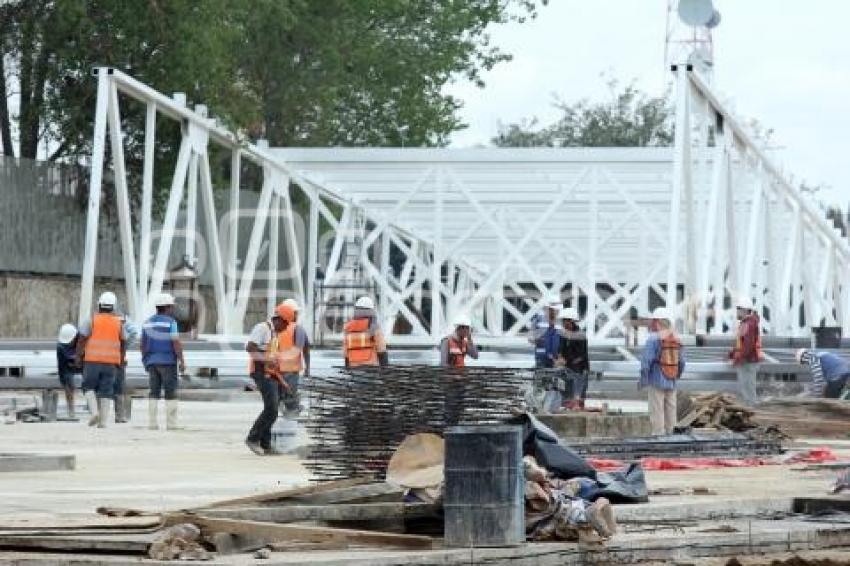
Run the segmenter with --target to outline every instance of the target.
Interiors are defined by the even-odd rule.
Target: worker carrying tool
[[[806,397],[825,398],[837,399],[842,397],[842,393],[848,385],[850,374],[850,364],[836,354],[826,351],[819,351],[812,349],[799,349],[796,353],[796,359],[799,364],[809,366],[813,380],[805,392]]]
[[[246,445],[257,455],[272,455],[276,453],[271,444],[271,430],[278,417],[279,405],[283,403],[287,411],[291,410],[297,412],[300,408],[297,395],[299,373],[303,368],[305,376],[309,376],[309,344],[306,333],[297,323],[297,303],[285,302],[277,306],[271,318],[256,325],[252,330],[246,345],[250,358],[249,371],[263,400],[263,408],[252,426],[246,439]]]
[[[78,361],[76,354],[77,330],[73,324],[66,323],[60,328],[57,341],[57,366],[59,382],[64,391],[68,418],[76,421],[75,408],[75,389],[74,376],[82,372],[82,368]]]
[[[364,296],[357,299],[353,318],[346,323],[344,327],[343,348],[344,352],[345,367],[370,366],[385,366],[389,363],[384,336],[378,324],[374,301],[369,296]]]
[[[174,309],[174,297],[167,293],[161,293],[155,299],[154,303],[157,312],[144,323],[142,328],[141,343],[142,362],[149,377],[148,426],[150,430],[159,430],[158,411],[159,401],[164,393],[166,412],[166,429],[171,430],[177,429],[178,406],[177,393],[179,380],[178,371],[185,374],[186,366],[177,323],[173,315]]]
[[[735,345],[729,353],[730,362],[736,370],[739,396],[746,405],[753,406],[758,402],[756,383],[759,364],[764,359],[761,347],[760,330],[760,320],[758,315],[754,310],[752,301],[746,297],[741,297],[736,304],[737,317],[739,324],[736,335]]]
[[[90,320],[83,321],[79,326],[77,344],[77,356],[83,363],[83,379],[82,386],[91,415],[89,426],[106,427],[114,394],[114,384],[116,373],[125,362],[127,334],[121,319],[115,312],[117,299],[114,293],[108,291],[101,294],[98,300],[98,310]]]
[[[440,365],[446,367],[463,368],[465,365],[465,360],[466,356],[476,359],[480,356],[477,348],[472,339],[472,334],[471,321],[468,315],[460,314],[455,317],[453,321],[454,330],[452,334],[443,338],[440,344]]]
[[[589,373],[589,364],[588,341],[586,336],[581,330],[578,324],[580,319],[578,312],[575,308],[561,308],[558,314],[558,319],[562,321],[563,328],[560,336],[558,365],[563,365],[568,383],[568,399],[564,399],[564,405],[571,409],[583,409],[587,392]]]
[[[672,328],[672,319],[667,308],[659,307],[654,310],[651,316],[650,333],[642,352],[639,388],[648,387],[648,404],[652,435],[671,434],[677,422],[677,408],[676,387],[685,367],[685,360],[680,340]]]
[[[531,318],[533,327],[529,341],[534,345],[535,363],[535,368],[554,368],[559,354],[561,336],[556,324],[558,314],[562,307],[560,298],[554,295],[546,298],[545,321],[538,313]]]

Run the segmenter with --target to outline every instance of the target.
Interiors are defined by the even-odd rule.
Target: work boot
[[[248,448],[254,453],[261,456],[265,455],[265,452],[258,442],[254,442],[246,439],[245,443]]]
[[[114,399],[114,419],[116,424],[120,424],[126,422],[124,418],[124,410],[123,399],[121,395],[116,395]]]
[[[99,413],[98,400],[96,396],[96,392],[92,390],[85,392],[85,398],[87,403],[88,409],[91,415],[88,424],[90,426],[94,426],[98,423],[99,417]]]
[[[167,399],[165,403],[166,403],[166,428],[169,430],[177,430],[178,428],[177,424],[178,408],[178,399]]]
[[[109,419],[112,399],[108,398],[102,398],[98,399],[99,409],[99,418],[97,422],[98,428],[106,428]]]
[[[148,403],[148,418],[149,420],[148,429],[153,430],[158,430],[158,411],[159,399],[149,398]]]

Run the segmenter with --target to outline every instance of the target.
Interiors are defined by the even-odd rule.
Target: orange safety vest
[[[266,358],[267,362],[273,361],[277,364],[267,363],[265,370],[267,375],[279,379],[283,374],[292,373],[299,373],[302,368],[302,350],[295,343],[295,334],[296,324],[290,323],[284,330],[273,335],[266,352]]]
[[[672,332],[667,332],[662,335],[661,342],[661,347],[659,357],[659,363],[662,374],[666,379],[675,380],[679,378],[679,364],[681,357],[681,343],[678,337]]]
[[[367,365],[372,366],[379,366],[377,347],[377,342],[373,333],[369,332],[370,318],[357,318],[349,321],[345,324],[343,345],[344,349],[344,356],[348,361],[350,367]]]
[[[465,367],[465,358],[467,351],[466,347],[467,343],[466,341],[459,341],[453,334],[447,338],[448,342],[448,362],[450,367],[461,368]]]
[[[118,316],[108,313],[97,313],[92,317],[91,326],[91,333],[86,342],[84,350],[84,362],[118,365],[122,364],[121,353],[121,341],[122,321]]]

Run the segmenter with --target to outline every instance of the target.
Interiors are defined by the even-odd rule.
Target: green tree
[[[563,115],[551,125],[541,127],[536,119],[524,120],[518,123],[501,126],[498,135],[491,140],[494,145],[502,147],[605,147],[664,146],[673,144],[673,110],[667,97],[650,97],[631,85],[622,87],[615,81],[609,82],[610,99],[602,102],[593,103],[586,100],[570,103],[559,100],[554,105]]]

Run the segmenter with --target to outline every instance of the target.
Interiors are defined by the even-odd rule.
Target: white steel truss
[[[813,324],[838,324],[850,332],[850,293],[841,280],[850,255],[847,243],[783,176],[698,75],[680,65],[677,74],[676,140],[674,148],[506,149],[300,149],[244,144],[207,116],[204,107],[187,108],[182,97],[169,98],[115,70],[100,68],[80,317],[86,316],[91,306],[97,246],[97,226],[108,131],[130,316],[137,321],[152,311],[151,301],[162,287],[183,201],[186,205],[185,254],[193,258],[203,245],[214,293],[219,334],[242,334],[249,300],[260,293],[269,311],[281,297],[283,283],[305,307],[306,325],[327,335],[335,332],[326,322],[329,288],[360,282],[375,290],[385,331],[391,342],[433,346],[457,313],[470,314],[481,342],[518,345],[550,294],[580,309],[588,335],[597,343],[624,335],[627,319],[664,303],[672,309],[684,330],[694,333],[728,333],[734,329],[734,299],[746,294],[762,310],[765,330],[777,335],[804,335]],[[119,93],[147,105],[139,236],[133,234],[122,140]],[[182,138],[156,252],[151,249],[153,169],[157,114],[182,123]],[[261,167],[263,181],[247,246],[241,258],[237,230],[229,230],[225,218],[241,214],[239,164],[244,158]],[[211,142],[231,151],[232,164],[225,214],[217,210],[208,151]],[[309,203],[302,242],[296,229],[293,191],[303,191]],[[266,287],[258,291],[258,260],[267,251]],[[194,236],[199,211],[207,237]],[[278,265],[279,246],[286,250],[287,266]]]

